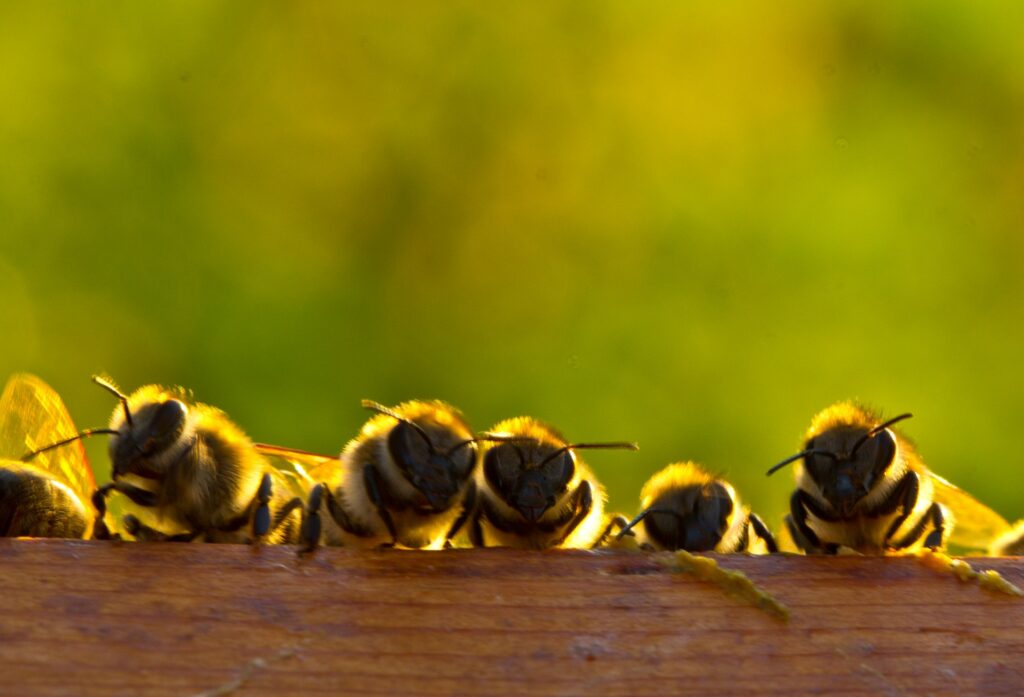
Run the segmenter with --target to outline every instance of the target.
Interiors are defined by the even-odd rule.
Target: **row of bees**
[[[392,407],[364,401],[373,415],[337,457],[253,442],[221,410],[194,401],[184,390],[148,385],[126,396],[107,378],[93,379],[118,399],[108,427],[77,431],[59,395],[35,375],[17,374],[9,380],[0,401],[0,535],[12,536],[298,544],[307,552],[320,545],[436,549],[449,546],[497,546],[536,549],[610,547],[624,541],[659,550],[770,553],[777,551],[880,554],[954,545],[993,554],[1019,554],[1024,547],[1024,524],[1013,525],[960,489],[927,470],[912,444],[894,428],[910,414],[884,420],[865,408],[844,401],[814,416],[801,452],[778,463],[768,474],[793,463],[796,483],[785,522],[777,536],[741,502],[733,486],[691,462],[670,464],[643,486],[639,513],[632,519],[604,512],[605,491],[579,453],[594,448],[636,450],[636,444],[621,442],[570,443],[552,427],[526,416],[503,421],[484,433],[475,433],[456,409],[440,401],[411,401]],[[97,487],[80,440],[96,434],[109,435],[112,481]],[[115,523],[106,508],[109,495],[121,495],[128,513]]]

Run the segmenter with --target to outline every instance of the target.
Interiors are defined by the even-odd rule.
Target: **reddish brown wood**
[[[1024,689],[1024,600],[996,595],[901,558],[721,557],[720,562],[749,576],[791,608],[788,626],[696,579],[670,573],[644,554],[486,550],[427,552],[321,550],[314,559],[299,562],[292,547],[251,549],[244,546],[0,540],[0,694],[138,695],[315,693],[421,695],[508,694],[546,695],[791,694],[1020,694]],[[978,567],[997,569],[1014,582],[1024,585],[1024,559],[971,560]]]

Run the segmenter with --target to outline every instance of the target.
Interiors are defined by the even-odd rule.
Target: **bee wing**
[[[958,487],[929,471],[933,483],[935,500],[951,509],[954,516],[954,524],[950,540],[960,546],[976,549],[987,549],[995,539],[1010,529],[1010,524],[1000,515]]]
[[[77,430],[61,398],[50,386],[34,375],[19,372],[9,379],[0,398],[0,457],[19,461],[26,453],[76,435]],[[88,501],[96,487],[94,478],[82,441],[75,441],[63,447],[42,453],[33,458],[31,464],[47,471],[70,486],[84,502]]]
[[[328,469],[336,466],[339,459],[335,456],[324,455],[268,444],[256,443],[255,448],[259,453],[270,458],[276,470],[282,473],[289,482],[296,494],[305,497],[311,488],[324,479],[324,474]]]

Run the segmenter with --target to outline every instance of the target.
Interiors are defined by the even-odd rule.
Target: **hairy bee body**
[[[40,444],[75,435],[75,427],[59,395],[39,378],[28,374],[16,374],[10,378],[0,398],[0,536],[27,537],[83,538],[91,534],[92,516],[85,504],[95,488],[92,472],[80,442],[59,452],[46,453],[36,458],[30,451]],[[30,456],[36,461],[30,463],[21,458]]]
[[[499,441],[485,444],[483,467],[477,472],[478,505],[470,531],[473,546],[497,546],[533,549],[562,548],[592,548],[600,542],[606,531],[604,516],[605,491],[588,467],[573,451],[573,447],[553,428],[530,417],[517,417],[500,422],[488,432]],[[615,447],[624,447],[630,444],[611,444]]]
[[[816,415],[807,433],[804,451],[771,469],[769,473],[794,460],[796,484],[786,524],[794,543],[803,551],[834,553],[844,548],[863,554],[883,554],[896,550],[943,549],[950,540],[964,547],[985,549],[1007,525],[1001,516],[929,470],[910,441],[891,427],[894,422],[910,417],[906,414],[883,422],[880,416],[852,402],[840,402]]]
[[[467,516],[476,495],[472,476],[477,464],[477,450],[472,431],[458,410],[444,402],[412,400],[389,409],[368,401],[364,405],[380,412],[366,422],[357,437],[347,444],[339,458],[320,463],[312,474],[312,479],[322,485],[308,513],[316,515],[320,531],[312,533],[314,539],[303,540],[310,548],[319,544],[365,548],[396,545],[415,549],[438,549],[450,540]]]
[[[90,527],[90,516],[80,499],[71,488],[44,470],[19,462],[3,460],[0,464],[0,536],[21,537],[84,538]]]
[[[638,543],[659,550],[684,550],[692,552],[745,553],[763,554],[777,551],[774,539],[759,517],[742,504],[733,486],[724,480],[713,477],[692,461],[670,464],[650,478],[643,487],[641,494],[641,514],[630,524],[636,526]]]
[[[132,393],[113,413],[109,427],[114,432],[109,443],[114,482],[102,488],[123,493],[143,515],[146,525],[133,517],[126,519],[126,529],[140,539],[165,539],[247,543],[257,541],[276,543],[297,542],[301,513],[301,499],[296,499],[288,482],[259,454],[245,433],[220,410],[191,400],[183,391],[149,384]],[[266,520],[266,525],[257,524],[257,519]]]

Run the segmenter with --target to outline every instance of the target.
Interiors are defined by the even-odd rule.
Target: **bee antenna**
[[[435,447],[426,431],[419,425],[410,419],[401,415],[392,409],[372,400],[365,399],[360,402],[364,408],[395,419],[411,427],[423,437],[432,453],[437,454]]]
[[[534,440],[533,438],[516,436],[503,436],[489,433],[485,433],[457,443],[445,452],[445,456],[449,457],[463,447],[473,443],[486,442],[517,442]]]
[[[29,462],[37,456],[43,453],[66,445],[79,440],[95,435],[103,434],[110,435],[116,435],[120,432],[116,430],[103,428],[104,429],[87,429],[82,431],[74,436],[27,453],[20,458],[22,462]]]
[[[110,380],[102,376],[94,375],[92,378],[93,382],[115,395],[121,402],[124,412],[126,421],[132,429],[134,426],[132,416],[129,409],[127,396],[120,391]]]
[[[638,444],[634,442],[609,442],[605,443],[582,443],[570,444],[558,449],[552,453],[541,462],[539,466],[542,466],[553,459],[570,450],[583,449],[624,449],[634,451],[639,450]]]
[[[905,413],[892,418],[873,428],[859,438],[851,450],[851,458],[863,444],[886,429],[890,426],[898,422],[912,417],[913,413]]]
[[[652,513],[662,513],[675,514],[675,511],[670,509],[658,508],[649,508],[642,511],[625,525],[616,536],[616,540],[620,540],[627,534],[640,522],[647,516]]]
[[[766,472],[766,476],[770,476],[783,467],[808,455],[820,455],[828,457],[836,461],[838,458],[835,454],[829,451],[820,449],[808,449],[787,458],[773,466]]]

